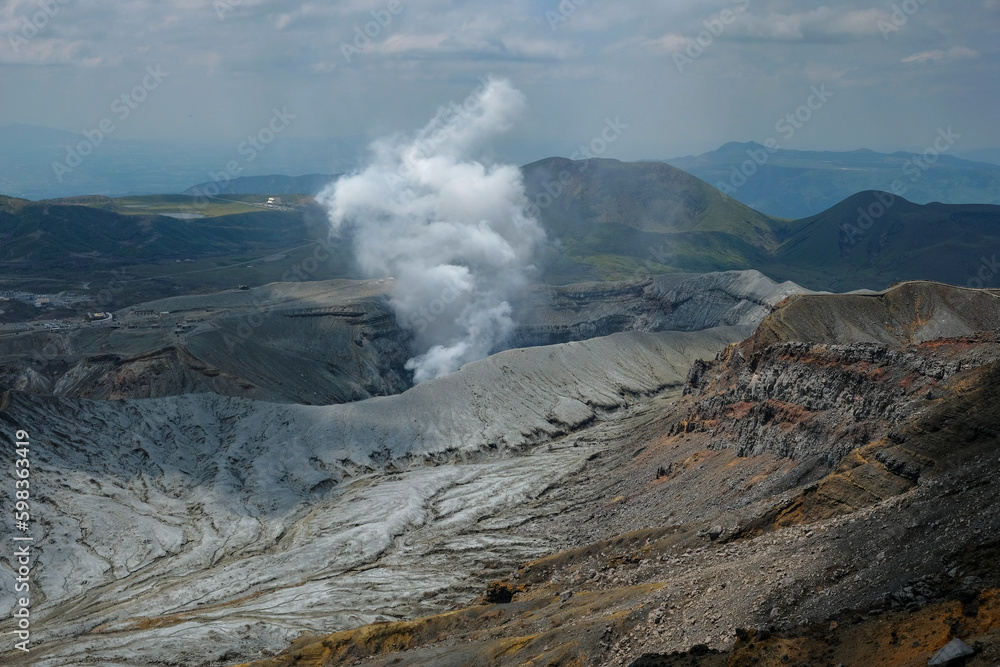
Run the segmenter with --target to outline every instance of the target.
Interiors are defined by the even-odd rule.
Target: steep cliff
[[[337,281],[276,284],[245,291],[235,290],[207,295],[179,297],[143,304],[117,312],[111,325],[73,324],[58,332],[40,329],[0,337],[0,382],[7,388],[67,397],[106,400],[149,398],[205,392],[284,403],[317,404],[341,403],[402,392],[411,382],[403,366],[408,356],[409,334],[398,326],[385,298],[386,281]]]
[[[938,389],[964,369],[974,368],[997,356],[997,332],[1000,328],[1000,299],[992,293],[929,283],[906,283],[876,295],[794,296],[761,323],[751,338],[724,351],[715,363],[696,362],[689,376],[687,409],[676,430],[709,432],[714,447],[732,447],[741,457],[769,452],[796,459],[814,458],[833,466],[854,448],[887,435],[891,426],[905,421],[941,395]]]

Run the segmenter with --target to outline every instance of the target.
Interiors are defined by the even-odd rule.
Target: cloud
[[[327,74],[336,70],[338,66],[336,62],[323,61],[312,63],[311,67],[312,71],[318,74]]]
[[[292,15],[287,13],[282,13],[277,16],[274,21],[274,26],[276,30],[283,30],[289,26],[292,22],[294,20]]]
[[[424,33],[409,31],[390,35],[383,40],[373,43],[366,52],[395,56],[408,56],[421,58],[436,57],[479,57],[491,60],[501,59],[518,60],[542,60],[546,61],[567,59],[579,55],[579,48],[568,41],[548,38],[531,37],[507,31],[492,34],[483,30],[465,26],[461,32],[428,32]]]
[[[691,7],[683,19],[672,23],[670,30],[658,37],[621,40],[611,48],[610,53],[637,46],[654,53],[675,53],[683,50],[698,39],[698,35],[710,32],[712,40],[716,39],[743,42],[839,42],[866,39],[879,34],[878,20],[888,18],[888,13],[882,10],[821,7],[807,12],[786,12],[771,10],[762,14],[752,14],[752,6],[743,11],[741,3],[728,8],[734,17],[727,21],[723,30],[718,35],[712,27],[718,25],[719,11],[707,12],[700,5],[696,11]]]
[[[687,37],[676,33],[668,33],[658,38],[645,40],[641,42],[642,46],[655,51],[670,53],[681,51],[689,45],[690,41]]]
[[[941,50],[930,50],[917,53],[911,55],[903,58],[901,62],[909,64],[913,63],[918,64],[923,64],[927,63],[978,58],[980,54],[976,51],[963,46],[956,46],[947,51]]]
[[[588,139],[586,124],[632,109],[651,142],[630,139],[615,156],[625,158],[705,151],[732,138],[756,135],[806,85],[835,80],[881,121],[871,134],[886,147],[907,146],[916,121],[896,123],[894,100],[937,94],[927,109],[948,109],[950,117],[981,134],[984,145],[1000,144],[995,121],[985,116],[998,98],[1000,71],[995,32],[1000,0],[975,0],[963,3],[925,2],[901,29],[884,38],[877,26],[901,0],[819,0],[814,4],[783,0],[670,0],[631,0],[627,3],[582,2],[553,30],[546,16],[561,0],[422,0],[404,7],[361,54],[348,63],[341,49],[390,0],[217,0],[233,7],[220,18],[212,0],[66,0],[38,34],[15,51],[8,38],[39,10],[40,0],[0,1],[0,73],[9,93],[0,109],[0,123],[30,122],[77,131],[106,109],[108,98],[134,84],[135,74],[156,63],[174,74],[170,88],[131,119],[121,136],[234,141],[259,123],[258,116],[273,106],[289,104],[303,111],[296,135],[351,137],[354,147],[377,128],[412,123],[410,110],[432,108],[436,100],[460,94],[476,76],[489,72],[510,78],[531,95],[537,111],[498,149],[512,161],[529,161]],[[679,80],[670,54],[692,42],[724,8],[734,10],[747,6],[716,40],[711,56]],[[846,115],[826,120],[830,145],[840,138],[854,146],[861,140]],[[708,118],[703,110],[723,108],[732,98],[740,99],[740,113]],[[354,150],[342,160],[357,161]]]
[[[786,13],[775,12],[759,15],[748,12],[733,23],[732,34],[759,41],[806,41],[857,40],[880,34],[877,22],[889,19],[889,13],[879,9],[851,9],[844,7],[831,8],[825,5],[811,11]]]
[[[829,64],[809,62],[803,68],[803,72],[808,80],[815,83],[834,81],[842,79],[852,68],[847,68],[837,67]]]

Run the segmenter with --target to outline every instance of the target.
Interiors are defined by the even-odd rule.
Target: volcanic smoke
[[[525,108],[525,97],[505,79],[484,79],[481,86],[461,104],[441,107],[433,119],[413,136],[396,135],[372,143],[370,163],[363,169],[328,186],[317,198],[326,206],[334,234],[350,229],[356,261],[364,272],[373,277],[394,276],[390,302],[399,322],[413,333],[413,355],[406,364],[418,383],[451,373],[465,363],[483,358],[501,348],[515,326],[509,299],[529,282],[535,272],[534,257],[545,236],[537,220],[530,216],[521,173],[515,165],[489,164],[475,158],[489,139],[509,129]]]

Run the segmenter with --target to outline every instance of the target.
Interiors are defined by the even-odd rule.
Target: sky
[[[508,79],[527,99],[524,115],[493,147],[498,156],[524,164],[551,155],[573,156],[582,147],[598,148],[601,156],[626,160],[658,159],[710,151],[729,141],[775,141],[786,149],[923,151],[944,127],[961,136],[960,150],[1000,146],[1000,0],[939,0],[804,2],[781,0],[512,0],[347,0],[339,2],[288,0],[7,0],[0,7],[0,124],[27,123],[94,135],[104,120],[113,124],[114,139],[239,143],[271,126],[286,138],[355,140],[361,145],[386,134],[416,132],[442,105],[466,99],[488,75]],[[595,141],[614,123],[613,141]]]

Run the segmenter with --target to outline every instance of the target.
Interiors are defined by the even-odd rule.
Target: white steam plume
[[[473,158],[474,153],[490,136],[507,130],[526,105],[523,95],[506,80],[484,79],[481,86],[461,104],[441,108],[431,122],[413,137],[393,137],[373,143],[371,164],[358,173],[343,177],[317,196],[327,208],[335,234],[346,228],[352,229],[356,258],[363,271],[372,276],[395,276],[390,302],[401,325],[414,332],[415,355],[406,365],[418,383],[448,374],[468,362],[483,358],[501,346],[514,327],[509,297],[525,286],[534,271],[533,256],[545,236],[537,221],[528,214],[521,171],[513,165],[485,165]]]

